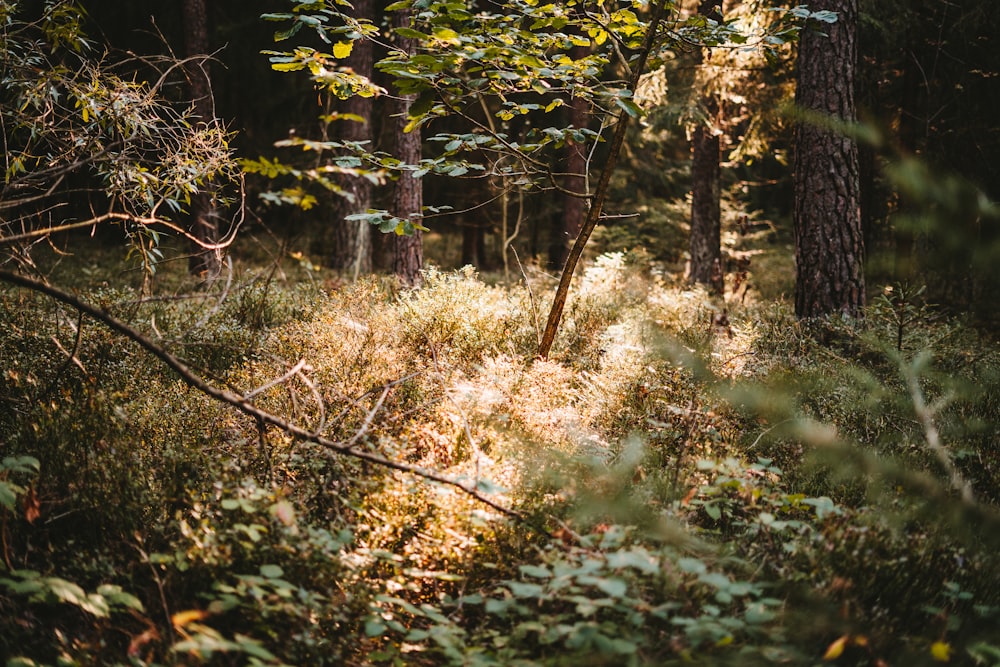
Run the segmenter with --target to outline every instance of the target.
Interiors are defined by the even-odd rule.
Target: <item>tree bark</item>
[[[713,92],[707,92],[700,101],[706,117],[704,122],[699,122],[692,132],[691,196],[690,263],[689,282],[707,285],[714,293],[722,293],[724,289],[724,276],[721,253],[721,196],[720,137],[711,127],[718,121],[719,103]],[[717,9],[720,0],[702,0],[698,13],[720,22],[722,17]],[[699,49],[695,55],[699,66],[704,60],[704,53]]]
[[[573,240],[577,238],[586,218],[586,200],[580,196],[574,196],[571,192],[580,195],[585,194],[587,161],[585,151],[586,145],[581,142],[571,141],[566,144],[565,153],[566,174],[563,179],[562,187],[568,192],[562,193],[562,212],[556,234],[550,247],[550,264],[557,269],[561,269],[566,261]],[[584,97],[573,96],[569,102],[570,124],[573,128],[580,129],[586,128],[588,124],[588,102]],[[575,47],[571,51],[571,58],[578,59],[587,55],[587,47]]]
[[[858,316],[865,303],[865,285],[863,271],[864,248],[860,217],[858,152],[855,142],[841,131],[822,122],[824,117],[834,121],[851,122],[855,121],[854,77],[857,55],[856,35],[859,0],[820,0],[809,7],[813,10],[829,10],[838,13],[838,22],[821,26],[828,36],[810,27],[803,32],[799,48],[796,97],[796,104],[806,117],[797,124],[795,132],[794,191],[794,222],[796,239],[796,314],[802,319],[838,313]]]
[[[411,235],[394,235],[392,242],[393,256],[392,271],[405,284],[416,287],[422,283],[421,269],[423,265],[422,234],[418,229]],[[396,157],[406,164],[416,164],[422,157],[420,128],[407,132],[403,130],[408,122],[409,110],[416,96],[412,95],[400,95],[395,103],[394,134]],[[414,177],[411,171],[404,171],[394,184],[391,213],[400,218],[420,222],[423,203],[422,181]],[[417,43],[416,39],[396,36],[396,47],[411,54],[416,51]],[[408,9],[396,13],[393,20],[395,27],[410,27],[411,13]]]
[[[341,176],[339,183],[349,197],[339,198],[334,209],[334,241],[331,263],[332,267],[349,272],[356,278],[359,274],[372,272],[372,226],[364,221],[350,221],[343,219],[349,215],[363,212],[371,208],[372,184],[368,179],[358,176]],[[370,142],[372,138],[372,121],[373,99],[355,95],[342,103],[341,112],[361,118],[337,121],[339,139],[349,142]],[[372,42],[367,39],[355,40],[351,55],[342,63],[356,74],[370,79],[373,73],[374,49]],[[373,19],[374,15],[372,0],[354,0],[355,17]]]
[[[192,195],[189,210],[189,231],[199,242],[209,245],[217,243],[219,239],[218,219],[212,200],[212,183],[202,183],[198,192]],[[185,57],[190,58],[206,56],[209,50],[208,23],[205,0],[182,0],[182,11]],[[198,124],[212,124],[216,121],[207,61],[201,59],[188,62],[185,69]],[[220,250],[207,250],[196,242],[192,242],[189,263],[189,272],[194,275],[201,275],[210,280],[218,276],[222,266],[222,259]]]

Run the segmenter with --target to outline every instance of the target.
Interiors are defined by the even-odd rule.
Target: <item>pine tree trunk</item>
[[[692,133],[691,196],[690,264],[689,275],[690,282],[704,284],[714,292],[721,293],[724,289],[724,276],[721,254],[721,196],[720,139],[707,122],[700,122]],[[719,108],[718,99],[711,93],[707,93],[700,102],[709,122],[714,125],[717,120]],[[702,0],[698,12],[717,21],[722,18],[717,10],[718,0]],[[699,64],[704,61],[703,53],[699,50],[696,57]]]
[[[333,268],[350,272],[354,277],[372,271],[372,258],[373,254],[371,225],[363,221],[350,221],[343,219],[349,215],[363,212],[371,208],[372,184],[367,178],[356,176],[344,176],[339,179],[339,184],[350,197],[339,198],[334,210],[334,242],[331,264]],[[342,141],[355,142],[371,141],[373,99],[354,95],[344,102],[341,109],[343,113],[358,116],[361,120],[337,120],[338,136]],[[342,63],[360,76],[371,78],[373,73],[374,51],[372,42],[367,39],[355,40],[351,55]],[[354,0],[355,17],[374,19],[372,0]]]
[[[854,140],[808,117],[797,124],[795,132],[794,219],[796,238],[796,314],[802,318],[838,313],[854,316],[859,314],[865,302],[865,285],[863,271],[863,241],[860,216],[858,151]],[[857,55],[856,34],[859,0],[818,0],[809,9],[837,11],[838,21],[833,24],[822,24],[822,33],[813,26],[803,32],[799,48],[796,103],[804,113],[850,122],[855,119],[854,76]]]
[[[198,243],[209,245],[216,244],[220,238],[216,212],[212,202],[212,183],[202,183],[198,193],[192,195],[189,210],[189,230],[198,242],[192,241],[189,262],[189,272],[194,275],[201,275],[211,280],[219,275],[223,263],[220,250],[207,249]],[[185,55],[189,58],[206,55],[209,51],[208,24],[205,0],[182,0],[182,14]],[[199,123],[210,124],[216,122],[207,61],[193,61],[188,63],[186,70],[194,108]]]
[[[408,236],[393,236],[393,273],[404,283],[411,286],[419,286],[422,281],[421,271],[423,264],[422,236],[419,230]],[[416,96],[410,95],[400,95],[395,105],[394,132],[396,157],[406,164],[416,164],[422,157],[420,129],[414,129],[408,133],[403,131],[408,121],[409,109]],[[420,222],[423,202],[422,181],[414,177],[410,171],[404,171],[396,182],[393,191],[391,213],[400,218]],[[415,39],[396,36],[396,47],[408,53],[415,52],[417,44]],[[394,16],[394,25],[398,27],[410,27],[412,13],[407,10],[397,12]]]

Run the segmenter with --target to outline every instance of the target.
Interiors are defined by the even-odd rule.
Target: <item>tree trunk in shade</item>
[[[212,202],[212,183],[202,183],[198,193],[192,195],[189,210],[189,231],[200,243],[213,244],[219,241],[219,228],[217,215]],[[182,14],[185,55],[189,58],[206,55],[209,51],[208,24],[205,0],[182,0]],[[195,111],[198,123],[209,124],[216,122],[207,61],[192,61],[185,67]],[[214,279],[221,272],[222,260],[220,251],[206,249],[192,241],[188,268],[192,274]]]
[[[372,271],[372,236],[371,225],[364,221],[350,221],[343,219],[349,215],[363,212],[371,208],[372,184],[367,178],[356,176],[344,176],[339,179],[339,184],[350,197],[339,198],[334,208],[334,239],[331,267],[349,272],[355,277]],[[342,120],[336,122],[338,138],[343,141],[356,142],[372,141],[372,121],[373,99],[356,95],[343,102],[340,111],[356,116],[362,120]],[[370,78],[373,73],[374,51],[372,42],[367,39],[355,40],[351,55],[342,63],[358,75]],[[354,0],[353,4],[356,18],[374,19],[372,0]]]
[[[811,11],[828,10],[838,13],[837,23],[822,25],[822,31],[811,25],[802,34],[799,48],[796,96],[796,104],[807,116],[796,125],[794,175],[794,222],[796,239],[796,314],[803,318],[835,314],[858,315],[865,303],[865,284],[863,270],[864,248],[860,216],[858,151],[854,141],[840,132],[816,122],[814,115],[852,123],[855,118],[854,77],[857,55],[856,34],[858,15],[858,0],[821,0],[810,5]]]
[[[562,187],[568,192],[562,194],[562,214],[559,219],[556,237],[551,244],[550,261],[553,267],[559,269],[563,267],[570,248],[579,234],[587,214],[585,199],[569,193],[585,194],[586,184],[586,144],[574,141],[566,143],[565,152],[566,175],[563,179]],[[588,101],[582,97],[573,97],[569,104],[571,127],[582,129],[588,127]],[[584,57],[587,52],[587,47],[575,47],[571,56],[575,59]]]
[[[714,292],[721,293],[724,289],[724,274],[721,255],[721,198],[720,137],[711,126],[716,123],[719,110],[718,99],[709,92],[700,101],[708,122],[700,122],[692,133],[691,194],[692,199],[690,241],[690,261],[689,282],[704,284]],[[718,22],[722,18],[717,10],[718,0],[702,0],[698,12]],[[699,65],[703,60],[703,53],[699,50],[696,55]]]
[[[422,236],[419,230],[411,236],[392,236],[393,256],[392,271],[404,283],[411,286],[418,286],[422,283],[421,271],[423,264]],[[395,156],[405,164],[416,164],[422,157],[420,129],[414,129],[408,133],[403,131],[408,121],[408,114],[415,95],[401,95],[395,103],[394,122]],[[404,171],[394,185],[391,208],[390,212],[400,218],[420,222],[423,204],[422,181],[414,177],[410,171]],[[414,53],[417,44],[415,39],[397,36],[395,43],[398,48],[408,53]],[[407,10],[396,12],[393,21],[396,27],[410,27],[411,13]]]

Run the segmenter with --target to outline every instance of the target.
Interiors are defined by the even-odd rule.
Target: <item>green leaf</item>
[[[613,569],[633,568],[647,574],[654,574],[659,570],[659,566],[648,552],[644,549],[638,548],[623,550],[609,553],[607,557],[608,566]]]
[[[680,558],[677,563],[680,570],[687,573],[700,574],[705,573],[707,569],[706,565],[699,559],[690,558],[684,557],[686,558]]]
[[[386,624],[380,618],[370,618],[365,622],[365,626],[364,630],[367,637],[374,637],[380,636],[385,632],[387,628]]]
[[[630,116],[637,119],[643,115],[642,109],[634,102],[630,99],[620,97],[616,97],[614,101],[617,106]]]
[[[519,567],[520,572],[526,576],[529,576],[539,578],[550,578],[554,575],[547,567],[528,564],[526,564]]]
[[[14,511],[16,507],[17,493],[23,493],[24,489],[20,487],[1,480],[0,481],[0,502],[8,511]]]
[[[623,580],[616,578],[612,578],[592,577],[589,576],[577,578],[580,583],[592,585],[611,597],[618,598],[624,597],[628,588],[627,583]]]
[[[284,573],[283,569],[280,566],[272,564],[265,564],[260,566],[259,570],[261,575],[262,576],[269,579],[277,579],[282,577]]]
[[[535,598],[540,597],[544,594],[544,589],[541,585],[532,583],[510,581],[505,585],[515,597],[528,598]]]
[[[395,29],[395,32],[398,36],[410,39],[425,40],[430,39],[430,36],[424,33],[408,28],[400,27]]]

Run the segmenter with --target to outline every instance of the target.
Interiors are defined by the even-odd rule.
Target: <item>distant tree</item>
[[[865,303],[865,283],[863,271],[863,240],[860,217],[858,152],[855,141],[847,134],[845,124],[855,121],[854,77],[857,55],[856,35],[858,16],[858,0],[818,0],[810,9],[836,13],[836,22],[822,23],[823,33],[813,21],[802,31],[797,64],[796,103],[803,116],[795,129],[794,190],[794,217],[796,256],[796,279],[795,296],[796,312],[799,317],[813,317],[838,313],[857,316]]]
[[[570,139],[563,148],[566,172],[563,178],[559,224],[551,244],[550,259],[551,266],[562,268],[573,242],[580,233],[586,218],[587,206],[585,197],[587,186],[587,143]],[[572,94],[568,102],[569,110],[569,127],[579,130],[588,128],[589,123],[590,104],[586,97]],[[587,55],[588,47],[575,46],[570,52],[570,57],[577,61]]]
[[[373,182],[363,174],[345,173],[338,180],[344,196],[337,198],[334,207],[334,243],[331,265],[335,268],[349,271],[354,277],[372,271],[372,249],[371,226],[364,220],[346,218],[351,215],[363,213],[371,207]],[[341,102],[340,109],[344,119],[332,125],[340,130],[336,133],[342,142],[370,144],[372,137],[372,117],[374,97],[353,95]],[[342,61],[344,66],[359,76],[370,79],[373,73],[374,47],[372,40],[359,39],[353,42],[353,47],[349,56]],[[353,0],[355,18],[369,21],[374,18],[373,0]]]
[[[422,181],[409,169],[403,169],[394,185],[391,212],[397,219],[408,221],[416,227],[411,235],[395,234],[392,238],[392,271],[405,283],[412,286],[419,286],[422,280],[420,272],[423,266],[422,232],[420,222],[422,217],[423,201]],[[412,94],[400,94],[397,99],[395,117],[393,122],[395,155],[403,164],[415,165],[420,163],[422,154],[421,133],[419,126],[410,124],[410,111],[416,96]],[[418,43],[414,37],[397,32],[395,46],[403,54],[411,56],[415,53]],[[412,10],[398,10],[393,17],[393,23],[396,28],[411,29]]]
[[[210,51],[207,14],[205,0],[182,0],[182,12],[186,69],[196,123],[203,127],[217,124],[207,58]],[[189,207],[190,229],[196,241],[192,243],[189,267],[191,273],[212,279],[220,273],[222,265],[222,256],[219,250],[212,247],[219,241],[219,225],[212,194],[213,184],[207,182],[191,194]]]
[[[708,89],[701,97],[699,104],[703,116],[695,126],[691,136],[691,206],[690,261],[689,278],[691,282],[706,285],[714,292],[721,293],[724,288],[721,249],[721,200],[720,133],[717,129],[719,109],[719,100],[712,90]],[[710,21],[721,22],[722,18],[720,0],[701,0],[698,13]],[[702,48],[697,48],[695,52],[696,61],[700,64],[704,59]]]

